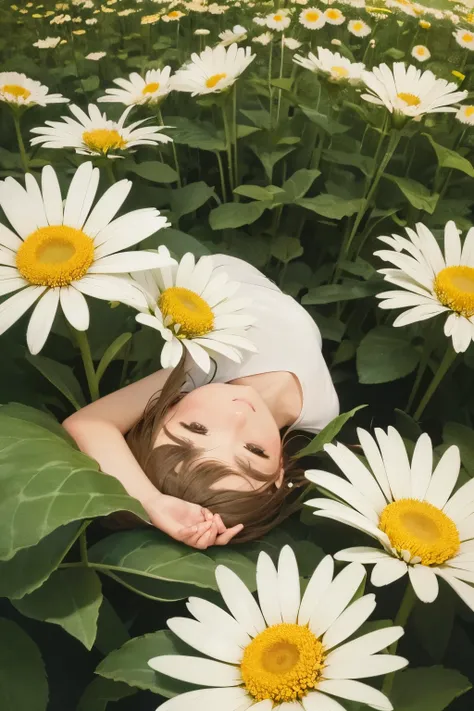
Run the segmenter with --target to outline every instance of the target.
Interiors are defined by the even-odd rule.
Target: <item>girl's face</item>
[[[203,450],[200,459],[217,460],[236,470],[236,474],[223,478],[215,485],[216,489],[247,491],[261,487],[263,482],[237,473],[240,469],[238,459],[270,479],[281,465],[281,442],[280,433],[274,418],[267,406],[258,393],[250,386],[212,383],[198,388],[187,394],[175,405],[169,409],[164,424],[173,435],[188,439],[197,447]],[[172,443],[162,428],[155,441],[155,446]],[[283,477],[283,468],[275,484],[280,487]]]

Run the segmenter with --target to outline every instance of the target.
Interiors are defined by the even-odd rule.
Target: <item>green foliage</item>
[[[249,203],[227,203],[219,206],[211,211],[209,219],[210,225],[213,230],[219,230],[232,228],[236,228],[251,224],[257,220],[270,205],[264,201],[257,201]]]
[[[428,668],[408,669],[396,675],[392,694],[393,704],[396,709],[402,711],[442,711],[450,705],[452,701],[460,696],[470,689],[471,685],[466,677],[454,670],[436,666]]]
[[[363,338],[357,351],[357,369],[360,382],[364,384],[374,384],[388,382],[404,377],[412,372],[417,366],[419,359],[419,355],[404,331],[381,326],[372,330]]]
[[[147,161],[138,164],[128,163],[126,165],[128,172],[131,172],[153,183],[173,183],[177,181],[178,177],[177,173],[175,170],[165,163],[157,161]]]
[[[38,647],[19,625],[8,619],[0,619],[0,708],[4,711],[16,711],[29,709],[33,711],[46,711],[48,700],[48,685],[43,662]]]
[[[439,196],[437,193],[431,194],[430,190],[421,183],[410,178],[403,178],[396,176],[386,174],[385,177],[396,184],[412,206],[419,210],[423,210],[430,214],[432,214],[436,208]]]
[[[340,414],[335,418],[319,433],[315,437],[308,445],[299,451],[298,458],[319,453],[324,449],[324,445],[333,441],[347,422],[360,410],[366,407],[366,405],[361,405],[348,412]]]

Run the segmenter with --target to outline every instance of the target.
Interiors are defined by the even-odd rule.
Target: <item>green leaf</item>
[[[97,463],[72,447],[61,438],[34,424],[3,415],[0,409],[0,488],[2,492],[0,499],[0,560],[10,560],[19,550],[33,546],[57,528],[70,522],[107,515],[115,511],[128,510],[145,519],[146,515],[139,503],[127,494],[120,483],[115,478],[99,472]]]
[[[99,383],[110,363],[114,360],[121,350],[129,341],[132,337],[132,333],[128,332],[119,335],[106,350],[99,363],[96,373],[98,383]]]
[[[195,211],[203,205],[212,197],[215,195],[214,188],[209,186],[205,182],[201,181],[195,183],[191,183],[179,189],[174,189],[171,195],[171,203],[172,209],[177,218]]]
[[[345,217],[355,214],[360,208],[362,204],[362,199],[356,199],[348,200],[337,195],[325,194],[324,193],[312,198],[303,198],[296,201],[296,204],[325,217],[339,220]]]
[[[366,405],[360,405],[345,413],[341,414],[335,418],[322,430],[314,438],[309,444],[297,453],[296,457],[298,458],[309,455],[313,455],[323,450],[325,444],[330,443],[335,438],[346,423],[360,410],[368,406]]]
[[[403,411],[395,408],[396,427],[403,438],[414,442],[422,435],[422,430],[417,422],[413,418]]]
[[[353,280],[347,280],[339,284],[329,284],[320,286],[310,289],[302,299],[302,304],[306,305],[325,304],[364,298],[375,295],[380,288],[380,284],[373,282],[364,282]]]
[[[1,414],[18,419],[33,423],[46,429],[50,432],[62,438],[67,442],[75,446],[74,440],[54,417],[48,413],[20,403],[9,403],[5,405],[0,405],[0,410]]]
[[[439,666],[434,667],[409,669],[396,674],[391,696],[391,700],[396,711],[443,711],[452,701],[468,691],[472,688],[469,680],[457,671]]]
[[[299,257],[303,254],[303,249],[298,238],[285,235],[280,235],[272,242],[271,254],[285,264]]]
[[[457,596],[448,585],[443,585],[435,601],[429,604],[419,604],[412,619],[416,632],[417,640],[435,663],[440,663],[444,657],[450,641],[454,623],[457,601]]]
[[[173,127],[171,134],[175,143],[188,145],[193,148],[210,151],[225,151],[225,142],[216,135],[216,129],[213,124],[205,122],[193,121],[185,117],[172,116],[165,119],[166,124]]]
[[[388,174],[384,174],[385,178],[396,184],[407,199],[416,209],[423,210],[432,215],[436,207],[439,197],[438,193],[431,194],[430,190],[421,183],[409,178],[404,178]]]
[[[286,199],[290,202],[293,202],[305,195],[312,185],[314,181],[321,173],[318,169],[300,169],[293,174],[289,179],[285,181],[282,187],[286,195]]]
[[[132,163],[127,164],[127,170],[151,182],[158,183],[172,183],[178,181],[178,174],[172,167],[165,163],[158,161],[146,161],[138,164]]]
[[[260,160],[270,182],[272,181],[274,166],[283,158],[295,149],[295,146],[270,147],[266,145],[251,144],[250,147]]]
[[[417,351],[411,344],[409,337],[399,329],[381,326],[370,331],[362,340],[357,351],[357,370],[361,384],[375,384],[393,381],[406,376],[416,368],[419,360],[419,355]]]
[[[14,602],[15,607],[23,614],[31,618],[56,624],[81,642],[89,650],[93,647],[96,635],[99,610],[102,600],[101,584],[98,575],[94,570],[87,568],[69,568],[55,571],[43,585],[34,592]]]
[[[104,656],[123,645],[131,638],[126,627],[110,602],[104,596],[100,609],[97,630],[97,634],[94,645],[101,653]]]
[[[251,224],[261,217],[264,211],[272,205],[263,201],[256,201],[248,203],[225,203],[212,210],[209,217],[209,222],[212,229],[216,230],[241,227],[241,226]]]
[[[48,703],[48,687],[45,669],[38,647],[19,625],[10,620],[0,618],[0,708],[4,711],[46,711]]]
[[[238,124],[237,127],[237,139],[239,139],[244,138],[257,132],[261,129],[260,128],[243,124]]]
[[[310,120],[330,135],[334,135],[348,131],[350,127],[337,122],[329,118],[326,114],[320,113],[315,109],[305,106],[300,106],[301,110],[309,120]]]
[[[457,151],[449,149],[435,142],[433,138],[427,133],[421,134],[427,138],[435,151],[437,157],[438,163],[441,168],[445,168],[456,169],[466,174],[471,177],[474,177],[474,167],[469,160],[460,155]]]
[[[76,521],[57,529],[41,540],[38,544],[19,551],[10,561],[0,561],[0,597],[20,598],[41,586],[58,566],[75,541],[82,522]]]
[[[77,711],[106,711],[109,702],[117,701],[123,698],[134,695],[137,691],[125,683],[117,682],[104,678],[98,678],[94,679],[86,688],[81,698],[77,707]]]
[[[81,85],[86,92],[90,92],[94,91],[100,87],[100,81],[99,76],[95,75],[91,75],[86,77],[81,80]]]
[[[350,153],[346,151],[340,151],[332,149],[328,149],[323,152],[323,157],[326,161],[342,165],[346,165],[358,168],[364,175],[368,176],[373,175],[375,168],[375,162],[372,157],[363,155],[359,153]]]
[[[158,245],[163,244],[169,248],[171,253],[180,258],[187,252],[191,252],[197,257],[211,254],[209,249],[197,239],[193,236],[173,228],[158,231],[157,240]]]
[[[168,631],[159,631],[139,637],[133,638],[118,650],[114,651],[103,660],[96,669],[96,673],[105,678],[124,683],[143,690],[149,690],[164,697],[169,698],[192,688],[181,682],[156,672],[148,666],[148,661],[155,656],[174,654],[189,654],[189,648]]]
[[[474,478],[474,431],[469,427],[453,422],[447,422],[443,429],[443,440],[445,444],[450,445],[454,444],[458,446],[460,450],[461,458],[462,463],[470,476]]]
[[[269,130],[271,129],[271,123],[270,116],[269,112],[263,109],[258,110],[242,110],[239,112],[253,122],[253,124],[260,129]]]
[[[53,386],[59,390],[62,394],[73,406],[77,411],[86,404],[86,402],[81,387],[72,370],[70,367],[46,357],[37,355],[33,356],[28,353],[25,359],[38,370]]]
[[[253,200],[262,201],[273,201],[277,193],[269,189],[270,186],[265,188],[257,185],[241,185],[234,189],[234,193],[242,196],[247,197]],[[281,191],[281,195],[283,196],[283,192]]]
[[[393,47],[388,48],[383,54],[384,55],[391,58],[391,59],[395,61],[399,61],[405,56],[405,52],[403,50]]]
[[[291,77],[278,77],[280,78],[276,78],[271,81],[272,86],[274,86],[278,88],[283,90],[288,91],[291,89],[293,82],[293,78]]]

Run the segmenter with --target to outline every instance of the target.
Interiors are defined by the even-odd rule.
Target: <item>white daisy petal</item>
[[[132,187],[132,182],[128,180],[121,180],[116,183],[107,190],[95,205],[83,227],[84,232],[92,238],[99,234],[101,230],[105,228],[114,217],[126,199]]]
[[[90,316],[88,306],[83,294],[72,286],[60,288],[60,303],[64,314],[69,323],[78,331],[83,331],[87,330],[89,326]]]
[[[404,633],[403,627],[398,626],[391,626],[376,630],[344,644],[331,652],[327,658],[328,663],[335,664],[341,662],[351,661],[361,657],[367,657],[378,653],[387,648],[401,637]]]
[[[325,556],[315,570],[306,588],[300,607],[298,615],[298,624],[305,625],[309,623],[312,613],[318,602],[332,582],[334,571],[334,562],[332,556]]]
[[[59,225],[63,223],[63,205],[60,186],[55,172],[51,165],[43,167],[41,181],[44,206],[49,225]]]
[[[189,339],[182,339],[183,346],[187,349],[194,361],[205,373],[209,373],[211,366],[211,361],[209,355],[204,348],[194,341]]]
[[[301,598],[300,595],[300,585],[298,567],[295,555],[290,546],[285,546],[280,553],[278,565],[278,594],[282,619],[283,622],[292,624],[296,623]]]
[[[242,648],[232,640],[222,634],[220,630],[216,630],[209,626],[188,618],[173,618],[168,620],[168,626],[172,632],[187,644],[202,653],[215,659],[233,664],[239,664],[242,657]]]
[[[8,220],[18,235],[24,239],[36,230],[37,224],[36,216],[24,207],[28,204],[28,197],[26,191],[17,181],[9,177],[0,183],[0,205]]]
[[[413,454],[411,464],[411,497],[418,499],[423,500],[430,482],[432,471],[433,452],[431,439],[428,434],[424,433],[417,440]]]
[[[52,326],[57,310],[59,302],[59,295],[60,289],[49,289],[40,299],[35,307],[31,316],[27,330],[27,344],[30,351],[33,355],[38,354],[43,347],[51,330]]]
[[[365,570],[363,566],[358,563],[351,563],[342,570],[334,579],[319,600],[317,607],[313,610],[309,624],[310,629],[316,636],[320,636],[329,629],[329,628],[347,606],[354,596],[365,577]]]
[[[323,680],[318,683],[318,689],[322,692],[345,699],[359,702],[379,711],[392,711],[392,705],[386,696],[379,691],[364,683],[352,680]]]
[[[44,292],[47,287],[37,286],[31,286],[27,288],[3,301],[0,305],[0,336],[17,321],[23,316],[23,315]]]
[[[408,572],[408,567],[405,562],[394,558],[390,558],[376,563],[372,571],[371,578],[371,583],[376,587],[381,587],[392,583],[400,578]]]
[[[432,475],[431,480],[425,495],[425,500],[438,508],[443,509],[451,494],[457,481],[461,464],[459,448],[452,444],[443,454],[435,470]]]
[[[149,660],[148,665],[154,670],[180,680],[204,686],[219,687],[238,686],[241,682],[241,677],[239,669],[234,666],[211,660],[198,657],[175,655],[163,655]]]
[[[251,640],[249,636],[234,619],[234,618],[218,606],[203,599],[195,597],[190,597],[186,605],[188,609],[195,618],[202,623],[210,627],[214,626],[216,630],[220,630],[224,636],[232,638],[238,646],[244,647],[249,644]]]
[[[318,691],[312,691],[300,701],[305,711],[346,711],[345,708],[334,699]]]
[[[461,581],[455,577],[447,570],[438,569],[437,574],[446,581],[469,608],[474,611],[474,586],[468,584]]]
[[[243,690],[235,687],[221,689],[205,689],[189,692],[175,697],[164,702],[159,708],[163,711],[198,711],[210,711],[210,709],[219,709],[219,711],[246,711],[253,704]],[[262,711],[268,710],[262,707]],[[245,705],[248,700],[248,706]]]
[[[281,624],[282,620],[279,597],[276,593],[278,589],[278,575],[274,564],[269,555],[265,552],[261,552],[258,558],[256,574],[257,580],[258,597],[261,610],[268,626]]]
[[[428,566],[420,565],[410,566],[407,567],[410,581],[417,596],[422,602],[429,603],[434,601],[438,594],[439,587],[436,575]]]
[[[81,229],[83,225],[96,194],[100,175],[99,169],[93,167],[92,162],[86,162],[79,167],[74,175],[69,188],[64,209],[64,224],[77,229]]]
[[[229,569],[223,566],[216,567],[216,580],[223,598],[230,612],[248,634],[252,637],[265,629],[266,625],[262,614],[257,604],[248,589],[238,576]]]
[[[407,666],[408,662],[405,658],[393,655],[381,654],[380,655],[360,656],[339,662],[331,662],[331,654],[326,660],[326,665],[324,669],[324,677],[327,679],[359,679],[383,675],[397,671]]]
[[[322,641],[325,650],[329,650],[338,645],[349,637],[365,622],[375,609],[376,605],[375,595],[369,594],[360,598],[348,606],[326,632]]]
[[[359,562],[363,564],[370,564],[385,560],[387,557],[391,558],[391,556],[383,550],[381,550],[369,547],[352,547],[339,552],[335,555],[336,560],[342,560],[350,562]],[[341,553],[345,554],[343,558],[338,558]]]

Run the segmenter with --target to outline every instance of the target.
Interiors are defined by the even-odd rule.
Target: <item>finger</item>
[[[206,508],[201,508],[201,511],[206,521],[209,521],[213,519],[213,514]]]
[[[185,542],[189,545],[192,545],[191,541],[197,541],[205,533],[209,530],[212,525],[212,521],[204,521],[192,526],[186,527],[181,528],[178,532],[179,540],[183,540]]]
[[[242,523],[228,529],[223,533],[217,537],[215,544],[222,546],[228,544],[236,535],[242,531],[244,527]]]
[[[224,533],[227,529],[225,525],[222,520],[221,516],[219,514],[215,514],[214,516],[214,520],[215,520],[217,524],[218,534],[220,534]]]
[[[217,537],[217,526],[214,522],[209,530],[202,535],[198,540],[195,545],[195,547],[201,550],[204,550],[213,545],[214,545]]]

